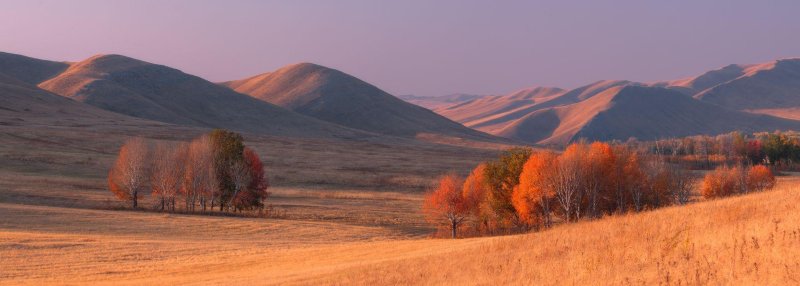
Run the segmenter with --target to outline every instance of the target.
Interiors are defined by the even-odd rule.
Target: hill
[[[435,111],[453,120],[464,123],[467,127],[473,125],[475,120],[479,120],[496,115],[527,108],[548,100],[560,95],[565,91],[558,88],[536,87],[516,91],[507,95],[484,97],[437,109]]]
[[[694,96],[703,101],[733,109],[774,115],[789,118],[800,119],[800,59],[784,59],[767,63],[752,65],[740,66],[739,76],[698,92]]]
[[[432,110],[465,102],[482,98],[488,97],[488,95],[481,95],[458,93],[439,96],[426,96],[404,95],[396,96],[399,98],[407,102]]]
[[[40,89],[35,86],[0,73],[0,125],[7,126],[25,126],[33,128],[45,126],[70,126],[103,125],[107,126],[114,125],[120,126],[127,125],[159,125],[158,123],[126,116],[97,108],[62,97]]]
[[[362,133],[307,117],[235,92],[179,70],[134,59],[119,55],[99,55],[70,65],[67,69],[56,76],[40,83],[39,87],[68,98],[111,111],[131,116],[175,124],[213,128],[224,128],[241,131],[277,135],[306,136],[337,136],[346,137],[364,135]]]
[[[612,81],[600,81],[568,91],[557,88],[548,88],[540,87],[526,89],[506,95],[485,98],[438,109],[435,111],[447,117],[462,123],[466,126],[492,134],[503,136],[499,132],[520,119],[536,111],[544,109],[572,104],[589,98],[607,89],[633,83],[626,81]]]
[[[4,74],[8,77],[13,78],[26,83],[35,85],[43,81],[55,76],[69,67],[69,63],[42,60],[15,54],[0,52],[0,74]]]
[[[326,121],[353,128],[383,134],[406,137],[416,137],[426,134],[437,134],[454,137],[487,140],[499,140],[494,137],[465,127],[424,108],[405,102],[374,86],[350,75],[337,70],[310,63],[302,63],[284,67],[278,70],[239,80],[221,83],[236,91],[291,110]]]
[[[511,123],[496,133],[502,136],[543,144],[563,144],[582,138],[593,140],[626,140],[632,137],[643,140],[704,134],[713,135],[739,130],[746,132],[800,129],[800,122],[791,120],[730,110],[708,103],[702,102],[682,93],[664,88],[627,85],[611,88],[580,102],[568,105],[542,109],[531,113]]]

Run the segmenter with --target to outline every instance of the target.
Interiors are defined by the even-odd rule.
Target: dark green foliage
[[[230,172],[231,166],[238,162],[243,162],[243,157],[244,145],[242,135],[231,131],[219,129],[215,129],[209,134],[213,147],[214,153],[214,164],[220,185],[217,197],[219,201],[220,209],[228,203],[232,198],[235,188]]]
[[[770,164],[786,163],[797,162],[800,157],[800,147],[797,141],[782,133],[773,133],[767,135],[762,139],[763,143],[763,149],[764,153],[769,160]]]
[[[523,166],[530,156],[533,151],[529,148],[515,148],[505,151],[496,161],[488,162],[485,171],[485,177],[490,190],[488,199],[490,207],[499,218],[513,220],[517,212],[514,207],[511,200],[514,187],[519,184],[519,179]]]

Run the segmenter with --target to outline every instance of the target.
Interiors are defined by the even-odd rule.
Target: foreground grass
[[[600,284],[623,285],[713,285],[726,284],[749,285],[797,285],[800,280],[800,186],[795,178],[783,178],[778,188],[768,192],[699,203],[684,207],[674,207],[641,214],[617,217],[565,226],[534,234],[488,239],[479,244],[449,252],[352,268],[330,277],[323,277],[308,282],[338,284],[448,284],[455,285],[474,284],[495,285],[512,284],[535,285],[593,285]]]
[[[505,284],[545,285],[552,284],[678,285],[707,284],[797,284],[800,279],[800,217],[797,204],[800,198],[797,178],[781,178],[778,188],[772,191],[631,215],[561,226],[544,232],[515,236],[453,240],[437,239],[408,239],[379,227],[351,226],[335,223],[205,217],[77,209],[0,203],[0,284],[184,284],[369,284],[373,285],[398,284],[500,285]]]

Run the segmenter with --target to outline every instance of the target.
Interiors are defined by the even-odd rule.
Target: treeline
[[[643,154],[628,146],[596,142],[571,144],[560,154],[549,151],[533,151],[529,149],[513,149],[505,152],[497,160],[480,164],[464,179],[454,174],[449,174],[441,177],[436,187],[426,195],[422,209],[429,221],[449,230],[453,238],[460,228],[468,235],[489,235],[519,232],[548,227],[557,222],[571,222],[586,218],[591,219],[610,214],[651,209],[674,204],[688,203],[695,179],[691,173],[666,162],[660,156]]]
[[[197,208],[204,212],[218,208],[219,212],[230,211],[262,210],[269,195],[267,190],[269,186],[262,162],[256,152],[244,145],[242,136],[236,133],[224,130],[215,130],[189,142],[173,143],[150,143],[141,138],[130,139],[121,148],[117,158],[109,172],[108,179],[109,190],[118,198],[130,202],[132,208],[138,208],[140,198],[149,191],[154,199],[154,209],[175,212],[179,203],[185,212],[195,212]]]
[[[517,148],[506,151],[496,160],[479,164],[465,179],[453,173],[442,176],[432,190],[425,195],[423,211],[428,221],[449,232],[454,239],[460,229],[463,235],[492,235],[522,232],[550,227],[555,223],[573,222],[583,219],[594,219],[606,215],[640,211],[672,205],[682,205],[688,203],[695,192],[695,186],[699,177],[679,164],[669,161],[665,154],[643,149],[641,144],[611,144],[599,142],[590,143],[580,142],[569,145],[562,153],[547,151],[536,151],[526,148]],[[773,189],[776,180],[769,166],[736,162],[735,167],[721,165],[704,176],[699,194],[708,199]],[[780,134],[768,134],[763,138],[784,137]],[[748,144],[760,141],[744,141]]]
[[[683,165],[688,168],[710,170],[720,166],[729,165],[753,165],[764,164],[769,165],[779,170],[800,170],[800,139],[795,132],[767,132],[748,135],[738,132],[733,132],[716,136],[694,136],[677,139],[671,139],[643,142],[631,142],[625,143],[631,146],[635,146],[645,152],[665,156],[669,162]]]

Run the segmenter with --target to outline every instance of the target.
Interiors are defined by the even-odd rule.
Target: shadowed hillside
[[[273,72],[266,73],[246,79],[222,83],[238,92],[250,95],[255,98],[281,106],[306,115],[352,128],[396,136],[415,137],[424,134],[437,134],[455,137],[488,140],[498,140],[491,136],[465,127],[424,108],[405,102],[366,82],[337,70],[309,63],[302,63],[285,67]]]
[[[517,121],[536,111],[554,107],[567,105],[582,101],[613,87],[631,84],[627,81],[599,81],[588,85],[568,91],[555,88],[534,88],[524,90],[507,95],[481,99],[436,110],[437,112],[462,123],[466,126],[492,134],[503,136],[500,132],[512,125]]]
[[[719,134],[738,130],[746,132],[795,129],[800,128],[800,122],[763,115],[759,115],[725,109],[711,104],[699,101],[679,92],[657,87],[626,86],[611,88],[586,100],[574,104],[539,110],[517,120],[499,132],[499,135],[542,144],[562,144],[582,138],[593,140],[625,140],[632,137],[643,140],[704,134]]]
[[[39,84],[40,87],[60,95],[117,113],[169,123],[214,128],[225,128],[243,131],[276,135],[309,136],[361,136],[359,132],[300,115],[268,103],[259,101],[175,69],[138,60],[119,55],[99,55],[71,65],[68,69],[55,77]]]
[[[786,59],[767,63],[742,67],[741,75],[735,78],[698,92],[695,97],[703,101],[727,107],[733,109],[749,111],[796,119],[800,119],[800,59]]]
[[[100,124],[110,126],[136,125],[141,126],[158,126],[162,124],[156,122],[139,119],[107,111],[65,98],[40,89],[35,86],[13,78],[0,74],[0,125],[9,126],[71,126],[76,127]]]
[[[407,102],[433,110],[440,108],[449,106],[474,100],[482,98],[489,97],[489,95],[478,95],[470,94],[456,93],[442,96],[426,96],[404,95],[398,95],[397,97]]]
[[[15,54],[0,52],[0,74],[4,74],[9,77],[34,85],[55,76],[69,67],[68,63],[49,61],[37,59]]]

